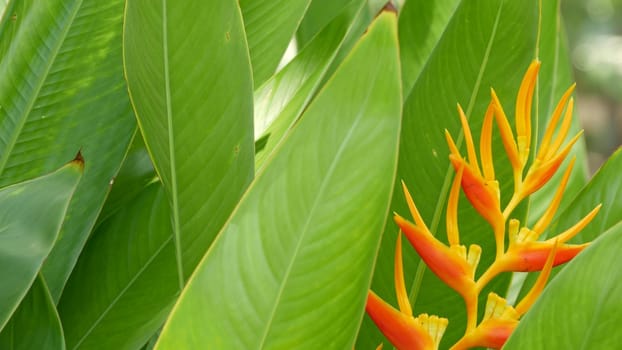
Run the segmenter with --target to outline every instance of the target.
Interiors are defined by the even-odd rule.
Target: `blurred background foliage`
[[[591,172],[595,172],[605,159],[622,144],[622,0],[563,0],[562,11],[565,27],[567,31],[574,73],[577,84],[577,110],[585,131]]]

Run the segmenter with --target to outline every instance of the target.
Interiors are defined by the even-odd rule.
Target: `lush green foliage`
[[[540,15],[537,0],[472,0],[404,1],[397,14],[375,0],[242,0],[210,0],[201,2],[116,0],[0,0],[0,278],[0,347],[4,349],[86,349],[303,348],[370,349],[386,341],[363,311],[369,287],[395,306],[393,259],[397,228],[389,218],[392,212],[408,213],[398,180],[406,181],[426,222],[437,237],[445,237],[445,204],[452,177],[443,130],[460,135],[456,103],[462,104],[477,136],[493,85],[504,106],[513,106],[523,73],[536,55],[542,62],[534,108],[534,139],[539,139],[557,100],[572,81],[557,1],[543,1]],[[594,244],[558,274],[508,343],[509,348],[541,347],[551,349],[582,343],[598,349],[622,342],[616,327],[622,320],[618,298],[621,266],[612,262],[620,245],[619,152],[589,183],[585,173],[585,148],[580,141],[571,152],[578,158],[559,213],[546,234],[553,236],[574,224],[598,203],[604,203],[599,215],[573,243],[595,240]],[[440,348],[445,348],[464,333],[465,313],[461,299],[428,270],[412,250],[404,251],[406,283],[413,310],[447,317],[450,324]],[[459,210],[461,240],[494,251],[494,237],[484,222],[463,197]],[[521,221],[532,222],[543,214],[558,183],[561,173],[514,212]],[[502,152],[496,152],[497,175],[504,186],[512,186],[512,174]],[[298,52],[288,64],[277,69],[291,38],[297,38]],[[501,295],[508,293],[511,277],[508,273],[493,280],[490,286]],[[498,133],[493,139],[494,149],[503,149]],[[519,291],[522,283],[514,283],[511,292]],[[73,160],[79,151],[86,161]]]

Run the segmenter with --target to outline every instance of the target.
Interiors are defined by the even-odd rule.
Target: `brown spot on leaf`
[[[383,7],[382,12],[386,11],[389,12],[398,13],[397,8],[396,8],[391,0],[389,0],[385,6]]]
[[[71,163],[73,163],[77,165],[82,169],[84,168],[84,164],[85,162],[81,152],[81,149],[76,155],[72,161]]]

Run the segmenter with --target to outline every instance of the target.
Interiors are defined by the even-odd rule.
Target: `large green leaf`
[[[0,333],[0,348],[7,350],[16,350],[21,349],[25,350],[38,349],[56,349],[60,350],[65,349],[65,344],[62,327],[56,309],[55,304],[43,279],[39,276],[35,280],[27,294],[14,314],[9,322]]]
[[[69,202],[81,176],[83,168],[83,161],[79,158],[52,173],[32,180],[7,187],[0,190],[0,282],[0,329],[2,329],[25,295],[38,273],[44,260],[50,252],[58,236],[61,225],[66,214]]]
[[[572,241],[579,243],[592,241],[602,233],[608,230],[622,220],[622,202],[619,200],[622,195],[622,184],[619,179],[622,168],[622,149],[618,149],[598,171],[591,180],[572,201],[566,210],[563,211],[553,223],[548,231],[550,236],[560,233],[572,226],[598,205],[602,203],[602,207],[597,215],[588,226],[581,231]]]
[[[131,96],[144,139],[169,198],[180,273],[180,284],[190,274],[209,246],[253,176],[252,85],[250,66],[240,11],[235,0],[203,2],[201,6],[190,6],[186,3],[173,1],[141,2],[131,0],[127,3],[124,35],[125,69]]]
[[[466,112],[474,136],[478,139],[484,114],[490,100],[490,86],[494,88],[511,117],[517,92],[524,73],[534,56],[537,27],[537,1],[500,1],[493,4],[487,1],[461,1],[452,13],[433,50],[423,44],[420,49],[430,53],[423,65],[411,63],[413,67],[423,67],[416,76],[410,94],[405,103],[398,170],[398,178],[403,179],[409,188],[426,223],[439,239],[446,241],[445,222],[445,209],[448,192],[454,171],[448,160],[448,149],[443,132],[445,128],[462,144],[461,130],[455,103],[460,103]],[[444,284],[424,266],[414,251],[409,247],[404,249],[405,276],[415,313],[430,313],[449,318],[449,326],[440,348],[447,348],[463,334],[466,323],[464,303],[459,295]],[[484,249],[478,274],[493,260],[495,248],[493,235],[489,225],[482,219],[461,195],[459,211],[461,244],[478,244]],[[382,298],[396,305],[393,277],[393,261],[397,227],[389,221],[380,249],[372,287]],[[503,151],[494,151],[494,158],[497,177],[500,182],[502,204],[508,203],[513,187],[509,163]],[[367,317],[361,329],[357,347],[364,348],[374,347],[385,340]],[[391,209],[403,215],[409,213],[400,185],[396,184]],[[456,3],[450,1],[442,5],[437,2],[427,2],[425,6],[434,7],[421,13],[431,13],[444,9],[436,19],[442,22],[447,20],[442,15]],[[498,293],[504,293],[510,277],[503,275],[491,283]],[[498,132],[495,128],[492,149],[503,150]],[[410,45],[418,45],[417,39],[404,36],[399,44],[403,47],[409,45],[405,40],[414,40]],[[513,214],[521,218],[524,214],[524,208],[520,208]],[[479,303],[482,314],[486,291]],[[400,29],[404,30],[408,23],[402,22]],[[407,1],[404,11],[410,6]]]
[[[254,182],[188,284],[163,330],[157,349],[224,348],[291,348],[338,349],[351,348],[362,316],[376,250],[387,213],[395,170],[401,99],[395,13],[383,13],[377,20],[315,100]]]
[[[616,349],[622,342],[622,334],[619,330],[619,326],[622,322],[622,297],[622,266],[617,264],[622,246],[622,224],[618,223],[596,240],[591,246],[571,261],[568,265],[550,284],[531,309],[523,318],[503,349]]]
[[[362,8],[360,0],[354,0],[321,31],[296,57],[296,58],[264,84],[255,93],[255,112],[254,116],[256,141],[256,168],[260,169],[264,162],[283,138],[286,133],[302,113],[319,87],[330,65],[349,34],[355,29],[352,23],[352,12],[360,14]]]
[[[120,166],[135,127],[121,69],[121,39],[123,0],[104,1],[86,0],[55,0],[45,1],[23,0],[9,2],[11,16],[5,16],[0,24],[0,132],[0,186],[8,185],[48,173],[58,168],[80,150],[87,160],[84,176],[74,196],[58,242],[44,265],[43,274],[53,297],[57,300],[101,209],[112,178]]]
[[[89,349],[93,348],[116,349],[137,349],[145,343],[163,323],[179,291],[175,260],[175,250],[169,216],[168,201],[160,183],[156,182],[141,188],[141,193],[100,224],[87,244],[66,287],[58,306],[63,325],[68,349]],[[128,189],[125,185],[119,189]]]
[[[248,48],[252,64],[254,84],[257,88],[274,73],[308,6],[311,0],[238,0],[244,20],[245,31],[248,41]]]

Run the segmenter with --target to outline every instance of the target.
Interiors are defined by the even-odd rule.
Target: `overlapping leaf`
[[[268,156],[280,142],[286,133],[302,113],[304,108],[309,102],[319,88],[320,84],[338,52],[357,29],[357,23],[352,23],[352,12],[360,15],[362,8],[360,0],[353,1],[324,28],[296,57],[293,61],[259,88],[255,93],[255,104],[256,166],[258,170]]]
[[[236,0],[202,2],[202,7],[175,1],[147,2],[129,1],[126,8],[124,47],[125,51],[125,68],[130,92],[144,139],[169,198],[181,280],[189,276],[219,230],[253,176],[252,79],[241,15]]]
[[[569,263],[550,284],[533,307],[524,317],[508,341],[504,349],[569,349],[573,348],[610,349],[617,348],[622,341],[622,335],[618,328],[622,318],[620,312],[622,308],[622,268],[617,264],[622,246],[622,226],[619,222],[598,238],[591,247],[589,247]]]
[[[125,203],[117,212],[101,223],[85,247],[58,306],[59,312],[64,325],[67,348],[72,349],[104,348],[109,349],[137,349],[149,339],[163,323],[179,291],[176,269],[175,250],[169,216],[168,200],[160,184],[156,182],[142,187],[140,193],[130,202]],[[121,186],[112,191],[126,192],[128,186]]]
[[[157,349],[197,348],[351,348],[361,319],[377,246],[387,213],[394,176],[400,120],[401,99],[395,13],[386,13],[381,15],[315,100],[254,182],[188,284],[163,331]]]
[[[28,291],[40,270],[44,260],[49,254],[57,238],[71,198],[82,174],[83,163],[80,157],[57,171],[39,178],[0,189],[0,282],[0,329],[2,329]]]
[[[45,263],[43,273],[54,299],[57,300],[101,209],[111,180],[120,166],[135,127],[122,75],[120,42],[123,1],[63,0],[39,1],[26,0],[9,2],[10,15],[3,17],[0,26],[0,117],[0,187],[42,175],[58,168],[80,150],[88,162],[81,182],[74,197],[58,243]]]
[[[273,74],[297,28],[311,0],[239,0],[239,5],[243,13],[245,31],[248,41],[248,47],[253,70],[253,78],[256,88],[264,82]]]
[[[65,350],[65,343],[61,323],[54,303],[42,277],[37,277],[23,300],[9,322],[0,333],[0,348],[7,350],[16,350],[21,349],[25,350],[36,349],[52,349]]]

